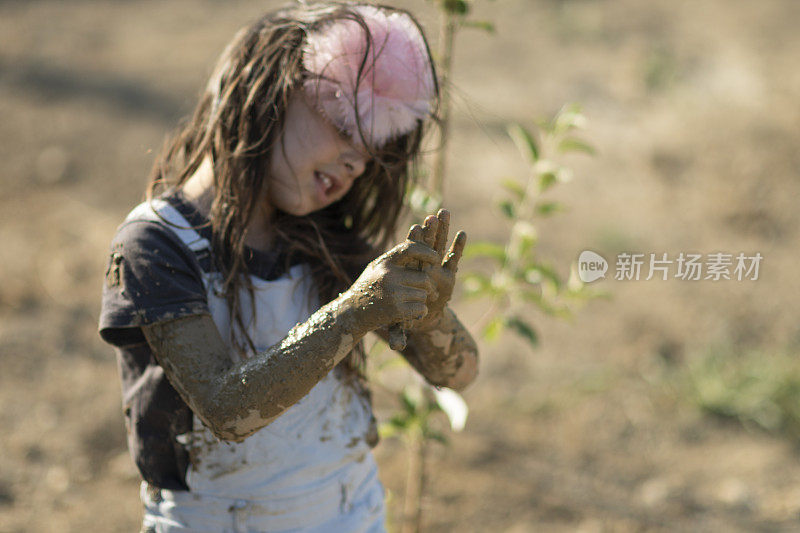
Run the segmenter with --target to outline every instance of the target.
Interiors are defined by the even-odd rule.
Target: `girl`
[[[147,201],[133,210],[114,237],[103,295],[99,333],[117,350],[130,449],[143,478],[144,531],[383,531],[384,497],[371,450],[378,438],[365,381],[362,338],[370,331],[389,339],[430,383],[462,390],[476,377],[477,353],[474,341],[447,306],[465,239],[461,231],[446,251],[449,217],[445,210],[412,227],[406,240],[381,255],[394,231],[425,121],[435,112],[439,92],[429,50],[418,25],[408,13],[391,8],[348,4],[297,5],[266,16],[238,34],[222,55],[191,119],[170,141],[154,167]]]

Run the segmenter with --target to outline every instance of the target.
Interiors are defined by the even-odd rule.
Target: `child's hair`
[[[241,288],[253,290],[245,265],[245,231],[268,182],[269,160],[283,127],[291,91],[300,89],[310,74],[303,68],[303,51],[307,36],[334,21],[353,20],[366,30],[367,26],[353,4],[329,3],[308,5],[298,4],[267,15],[239,32],[223,53],[191,119],[167,142],[152,171],[148,191],[149,198],[165,187],[180,186],[193,175],[207,156],[211,158],[214,175],[214,195],[209,218],[212,231],[215,262],[223,277],[223,290],[231,315],[232,323],[244,336],[246,344],[255,351],[239,309]],[[325,208],[304,216],[295,216],[278,211],[271,225],[277,236],[276,243],[285,254],[287,264],[299,255],[310,267],[314,285],[321,302],[328,302],[352,283],[366,264],[385,248],[394,233],[409,181],[413,179],[423,131],[423,121],[418,119],[413,130],[380,146],[366,145],[372,157],[365,170],[342,199]],[[435,94],[430,116],[435,118],[439,95],[429,49],[424,43],[431,72]],[[360,346],[349,359],[349,367],[360,372],[363,364],[363,350]],[[411,15],[395,8],[379,6],[383,11],[404,13],[420,28]],[[361,80],[368,56],[366,51],[356,79]],[[372,37],[366,32],[369,50]],[[245,345],[234,348],[244,352]]]

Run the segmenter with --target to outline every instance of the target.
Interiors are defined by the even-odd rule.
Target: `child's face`
[[[295,91],[290,99],[285,118],[284,129],[274,148],[270,162],[270,177],[267,186],[267,200],[272,207],[297,216],[302,216],[323,208],[340,199],[346,194],[355,179],[363,173],[369,158],[362,150],[311,107],[302,91]]]

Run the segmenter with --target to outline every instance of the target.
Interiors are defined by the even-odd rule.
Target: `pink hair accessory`
[[[368,39],[363,27],[356,20],[346,19],[334,21],[319,31],[309,34],[303,53],[303,66],[313,77],[304,83],[305,91],[317,101],[321,112],[356,141],[361,141],[358,123],[360,122],[364,139],[375,147],[415,129],[418,120],[424,120],[430,114],[435,91],[433,72],[424,40],[416,24],[406,14],[382,10],[373,6],[361,5],[351,8],[363,18],[372,40],[362,75],[358,80],[358,71],[367,51]]]

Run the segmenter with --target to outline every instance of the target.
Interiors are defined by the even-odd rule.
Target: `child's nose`
[[[353,150],[350,150],[340,155],[340,160],[347,173],[347,174],[350,179],[354,179],[361,175],[364,171],[366,166],[367,160],[366,156]]]

